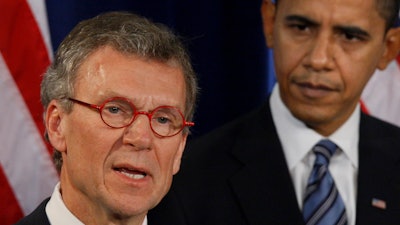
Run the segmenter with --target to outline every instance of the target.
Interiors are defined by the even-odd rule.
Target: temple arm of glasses
[[[93,104],[88,103],[78,100],[71,98],[69,98],[67,99],[73,102],[81,105],[84,106],[95,109],[99,111],[100,111],[100,106]]]
[[[185,122],[185,124],[183,125],[191,127],[195,125],[195,123],[193,122]]]

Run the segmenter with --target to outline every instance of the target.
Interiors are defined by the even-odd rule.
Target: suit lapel
[[[243,163],[242,169],[234,176],[230,180],[232,188],[245,214],[249,224],[289,224],[294,225],[303,223],[301,214],[299,210],[294,190],[278,136],[273,125],[271,113],[267,103],[249,122],[244,128],[240,139],[236,141],[232,154]]]
[[[400,224],[400,181],[399,177],[400,169],[400,141],[399,143],[400,135],[398,130],[394,128],[386,127],[382,129],[382,123],[369,117],[362,115],[360,127],[359,162],[358,189],[357,204],[357,224]]]

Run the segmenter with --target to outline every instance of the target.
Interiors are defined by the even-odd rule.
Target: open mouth
[[[147,175],[148,174],[143,171],[135,170],[134,169],[122,168],[114,168],[114,170],[132,179],[134,179],[136,180],[145,178]]]

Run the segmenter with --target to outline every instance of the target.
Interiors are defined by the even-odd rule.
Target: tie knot
[[[328,165],[331,157],[335,152],[337,148],[338,148],[336,144],[331,141],[327,139],[324,139],[320,141],[314,146],[313,150],[316,155],[316,163],[322,165]]]

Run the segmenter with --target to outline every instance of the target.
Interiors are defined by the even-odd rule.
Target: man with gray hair
[[[147,211],[159,203],[169,189],[174,175],[179,171],[181,158],[189,131],[189,127],[194,125],[192,120],[197,94],[197,82],[188,54],[179,38],[163,25],[157,24],[135,14],[122,12],[109,12],[79,23],[60,45],[54,61],[45,74],[41,86],[41,98],[44,109],[44,120],[46,128],[46,138],[54,149],[54,159],[60,175],[60,181],[56,186],[51,198],[47,199],[32,213],[16,224],[24,224],[133,224],[140,225],[147,224]]]

